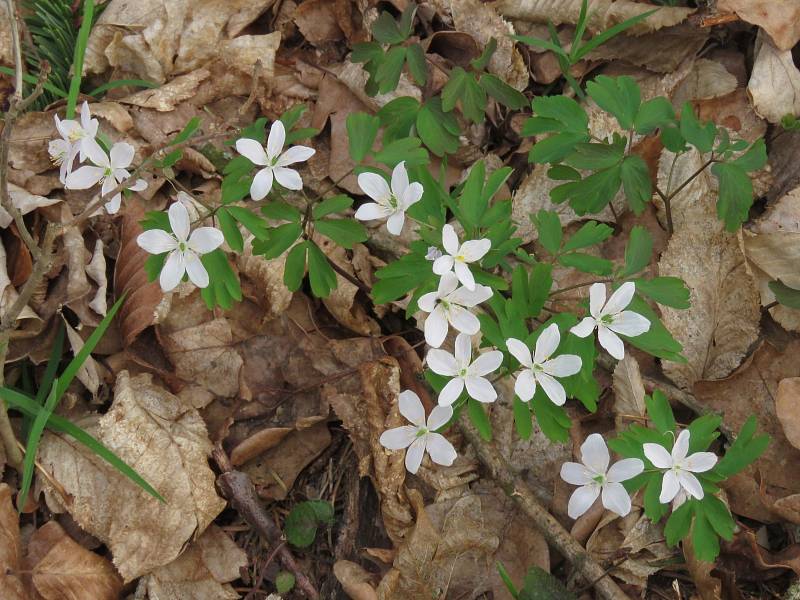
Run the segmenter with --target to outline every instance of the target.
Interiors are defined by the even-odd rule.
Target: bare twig
[[[213,456],[223,473],[217,478],[217,484],[222,494],[239,514],[257,532],[264,542],[274,549],[281,564],[295,576],[297,587],[309,598],[313,600],[319,600],[320,596],[313,584],[301,570],[290,550],[282,541],[282,533],[262,505],[256,493],[255,488],[248,475],[242,472],[234,470],[222,447],[218,446],[214,449]]]

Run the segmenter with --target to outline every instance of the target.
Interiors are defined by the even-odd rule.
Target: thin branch
[[[566,292],[592,285],[596,283],[610,283],[614,280],[605,278],[607,279],[602,279],[579,283],[555,290],[549,293],[549,297],[556,296]]]

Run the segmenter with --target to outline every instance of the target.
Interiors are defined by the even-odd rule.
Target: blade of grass
[[[38,405],[42,405],[48,392],[51,388],[56,375],[63,351],[63,346],[65,335],[65,325],[61,323],[58,330],[43,378],[39,386],[35,399]]]
[[[68,435],[88,448],[98,456],[110,464],[122,474],[161,502],[165,502],[164,498],[132,468],[98,440],[76,425],[56,414],[51,414],[47,420],[47,427],[56,432]],[[36,404],[34,400],[17,391],[3,386],[0,390],[0,396],[9,406],[31,417],[36,417],[44,409]]]
[[[58,398],[56,394],[56,390],[58,383],[57,377],[53,382],[46,402],[42,410],[37,414],[30,431],[28,437],[23,465],[23,473],[22,484],[18,496],[17,504],[20,512],[25,505],[32,481],[35,467],[35,460],[39,442],[45,427],[57,403]]]
[[[570,59],[573,64],[577,61],[574,56],[579,47],[586,29],[588,21],[588,0],[583,0],[580,11],[576,27],[572,46],[570,50]]]
[[[75,110],[80,89],[84,57],[88,40],[92,25],[94,12],[94,0],[85,0],[81,26],[79,31],[73,60],[72,73],[69,92],[67,100],[66,115],[67,119],[73,119],[75,114]]]
[[[59,87],[49,82],[44,82],[43,87],[46,90],[62,98],[66,98],[68,94]],[[25,82],[31,85],[36,85],[38,82],[37,78],[26,73],[22,75]],[[14,69],[0,65],[0,73],[12,76],[15,75]]]
[[[90,96],[98,96],[113,89],[126,86],[132,86],[150,89],[159,88],[160,84],[154,82],[138,79],[123,79],[121,80],[116,80],[110,81],[96,88],[89,93]]]
[[[599,46],[636,24],[644,20],[660,9],[654,9],[628,19],[604,31],[593,37],[576,52],[574,58],[575,62],[581,59],[587,54]]]

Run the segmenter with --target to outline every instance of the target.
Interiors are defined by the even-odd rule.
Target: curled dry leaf
[[[29,213],[38,208],[53,205],[62,201],[57,198],[52,199],[30,193],[26,190],[9,182],[8,186],[10,198],[14,206],[24,215]],[[13,220],[10,214],[0,205],[0,228],[5,228],[9,226]]]
[[[338,560],[333,567],[334,575],[342,586],[345,592],[351,600],[378,600],[378,596],[372,583],[373,577],[364,569],[359,565],[353,562],[345,560]]]
[[[18,297],[18,293],[11,283],[7,266],[7,256],[5,248],[0,240],[0,313],[5,313],[14,303]],[[29,306],[25,305],[17,320],[28,319],[34,319],[39,320],[39,317]]]
[[[800,449],[800,378],[793,377],[781,380],[778,385],[775,401],[776,414],[781,424],[787,440],[796,448]]]
[[[89,355],[78,370],[77,377],[82,384],[92,393],[92,397],[96,399],[101,381],[100,368],[97,362]],[[74,355],[77,356],[84,345],[84,341],[80,334],[70,325],[66,318],[63,318],[63,323],[66,330],[67,338]]]
[[[792,0],[717,0],[717,8],[718,12],[734,12],[743,20],[758,26],[768,33],[777,47],[781,50],[791,50],[800,40],[800,4]]]
[[[719,62],[703,58],[695,61],[692,69],[676,90],[672,98],[673,104],[681,107],[685,101],[700,100],[715,98],[727,95],[736,90],[738,83],[735,75],[729,72],[724,65]]]
[[[105,316],[107,312],[107,303],[106,299],[107,289],[106,264],[104,252],[104,245],[102,240],[98,239],[95,244],[95,248],[90,261],[86,268],[86,273],[97,285],[97,291],[95,296],[89,304],[90,308],[100,315]]]
[[[736,236],[725,232],[715,213],[716,189],[710,173],[704,171],[673,198],[672,207],[675,231],[659,261],[659,275],[683,278],[690,291],[691,307],[685,311],[662,306],[662,320],[675,339],[682,344],[687,363],[664,362],[664,372],[679,386],[688,389],[697,381],[703,379],[719,379],[728,375],[737,367],[758,335],[760,316],[760,300],[755,282],[748,269]],[[664,190],[675,158],[675,164],[672,181],[684,181],[702,165],[703,159],[695,150],[677,157],[665,150],[659,164],[659,184]]]
[[[111,409],[100,418],[91,417],[79,423],[149,482],[167,500],[162,504],[80,444],[48,432],[43,437],[39,452],[40,462],[67,491],[71,498],[59,498],[56,491],[45,483],[48,504],[62,504],[82,528],[104,542],[112,551],[115,565],[127,582],[175,559],[190,539],[205,530],[226,504],[215,493],[214,476],[206,461],[211,449],[204,422],[196,410],[183,405],[179,399],[154,383],[149,375],[129,376],[126,370],[117,375],[114,399]]]
[[[240,596],[229,583],[240,577],[240,569],[246,567],[248,563],[247,555],[221,528],[212,524],[197,540],[192,542],[186,550],[172,562],[156,569],[139,581],[137,595],[144,594],[141,598],[152,600],[184,600],[188,598],[195,600],[237,600]]]
[[[568,24],[573,25],[577,23],[583,0],[500,0],[496,5],[498,11],[504,16],[538,23],[551,22],[555,25]],[[588,31],[593,32],[605,30],[626,20],[652,10],[652,6],[630,0],[592,0],[589,4],[589,12]],[[681,23],[697,9],[681,7],[661,7],[656,13],[626,31],[631,34],[640,34],[655,31]]]
[[[33,533],[28,543],[28,552],[26,558],[26,565],[31,575],[33,585],[39,597],[45,600],[62,600],[74,598],[92,598],[92,600],[117,600],[122,590],[122,579],[108,560],[76,543],[56,521],[50,521]]]
[[[19,524],[19,515],[12,502],[12,490],[6,483],[0,483],[0,589],[4,594],[4,600],[28,600],[20,575],[22,553]]]
[[[794,65],[791,50],[779,50],[768,37],[761,32],[757,39],[755,60],[747,89],[757,113],[772,123],[778,123],[785,115],[800,115],[800,70]]]
[[[637,360],[632,354],[626,353],[622,361],[619,361],[613,372],[613,380],[614,400],[613,411],[615,415],[615,424],[618,430],[624,429],[630,422],[632,417],[645,417],[646,409],[644,400],[645,392],[641,374]]]
[[[120,99],[120,103],[130,104],[144,108],[151,108],[161,112],[173,111],[177,105],[195,96],[200,84],[211,76],[210,70],[201,68],[184,75],[179,75],[167,83],[155,89],[145,89]]]

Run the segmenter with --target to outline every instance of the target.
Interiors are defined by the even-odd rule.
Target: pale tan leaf
[[[240,577],[240,568],[246,567],[248,563],[247,555],[222,529],[212,524],[196,541],[192,542],[188,549],[172,562],[157,569],[139,581],[139,592],[147,592],[145,598],[152,600],[184,600],[190,598],[194,600],[237,600],[240,596],[229,583]]]
[[[206,69],[198,69],[187,74],[178,76],[160,87],[153,89],[145,89],[120,99],[120,103],[129,104],[145,108],[151,108],[162,112],[174,110],[177,105],[195,96],[197,90],[201,83],[209,78],[212,74]]]
[[[23,583],[19,576],[22,554],[19,525],[19,515],[12,502],[12,490],[6,483],[0,483],[0,588],[4,593],[4,600],[16,600],[29,600],[24,588]]]
[[[80,382],[91,392],[93,397],[97,396],[101,380],[98,363],[89,355],[78,370],[77,377]],[[66,329],[67,337],[74,356],[76,356],[84,346],[84,341],[80,334],[70,325],[66,318],[62,316],[63,322]]]
[[[107,303],[106,299],[107,287],[106,264],[104,252],[104,245],[102,239],[97,239],[92,257],[86,268],[86,274],[96,283],[98,288],[95,296],[89,304],[90,308],[100,315],[105,316],[107,312]]]
[[[646,409],[644,399],[645,391],[638,363],[630,353],[626,353],[622,361],[618,363],[613,372],[614,408],[616,427],[620,430],[631,422],[631,417],[645,417]]]
[[[88,598],[95,600],[115,600],[119,597],[122,587],[122,579],[108,560],[76,543],[56,521],[50,521],[33,533],[28,543],[28,568],[31,572],[33,585],[40,596],[46,600],[66,600]],[[29,562],[33,556],[35,561]]]
[[[40,447],[40,462],[70,494],[70,499],[57,498],[55,490],[46,485],[47,497],[61,502],[81,527],[108,545],[114,557],[114,563],[127,581],[174,560],[189,540],[203,531],[226,504],[215,493],[214,476],[206,461],[211,449],[204,423],[195,409],[183,405],[178,398],[152,382],[149,375],[129,376],[127,371],[121,371],[117,377],[113,404],[109,412],[99,418],[90,418],[80,424],[135,470],[163,495],[167,502],[161,503],[74,440],[46,433]]]
[[[681,107],[686,101],[708,99],[724,96],[737,89],[737,78],[727,70],[724,65],[716,61],[705,59],[697,59],[691,71],[686,78],[676,90],[672,98],[673,104]]]
[[[0,314],[3,314],[12,306],[19,296],[11,281],[8,271],[7,262],[7,253],[1,240],[0,242]],[[18,317],[18,320],[27,319],[32,319],[41,320],[39,316],[28,306],[26,305]]]
[[[760,300],[755,281],[750,273],[736,236],[724,231],[724,225],[717,217],[715,207],[717,199],[715,182],[707,169],[673,198],[672,205],[675,231],[659,261],[659,275],[683,278],[690,291],[690,309],[684,310],[662,307],[662,320],[675,339],[682,344],[687,364],[665,362],[663,367],[666,374],[681,387],[690,388],[694,382],[703,379],[717,379],[727,376],[739,365],[758,335],[760,316]],[[675,163],[672,182],[684,181],[703,164],[703,158],[695,151],[679,156]],[[666,190],[674,155],[665,151],[659,165],[659,185]]]
[[[291,303],[294,294],[287,289],[283,281],[286,254],[274,259],[267,259],[260,255],[254,255],[252,251],[252,239],[246,243],[243,253],[237,255],[237,264],[240,272],[243,295],[259,304],[265,310],[264,321],[268,320],[284,313]]]
[[[334,574],[348,596],[352,600],[378,600],[378,596],[372,583],[372,577],[364,568],[357,564],[346,560],[338,560],[333,567]]]
[[[61,202],[61,199],[57,198],[52,199],[30,193],[26,190],[11,183],[8,184],[10,198],[14,206],[24,215],[29,213],[38,208],[52,205]],[[10,214],[0,205],[0,228],[6,228],[13,220]]]
[[[734,12],[743,20],[758,26],[768,33],[777,47],[781,50],[791,50],[800,40],[800,4],[794,0],[717,0],[717,11],[722,12]]]
[[[767,36],[760,32],[756,44],[756,57],[747,89],[757,113],[772,123],[778,123],[787,114],[800,115],[800,70],[794,65],[791,50],[780,51]]]
[[[783,428],[783,431],[788,441],[796,448],[800,449],[800,378],[796,377],[782,379],[778,385],[775,403],[777,416]]]

